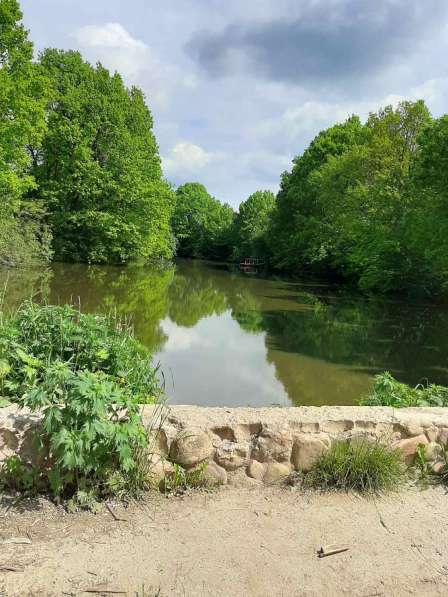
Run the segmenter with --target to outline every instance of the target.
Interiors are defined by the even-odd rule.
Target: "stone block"
[[[211,457],[213,452],[213,447],[212,442],[208,434],[200,429],[196,428],[187,428],[178,435],[173,442],[170,449],[170,459],[174,462],[185,468],[192,468],[201,462]]]
[[[305,472],[310,471],[319,459],[328,449],[330,445],[330,441],[328,437],[324,435],[314,435],[302,434],[295,439],[295,440],[292,450],[291,462],[295,470]]]

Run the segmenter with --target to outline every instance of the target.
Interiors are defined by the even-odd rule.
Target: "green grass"
[[[332,445],[328,452],[322,455],[312,470],[304,476],[303,483],[305,487],[326,490],[355,491],[355,492],[375,494],[392,490],[398,487],[404,479],[405,473],[405,468],[400,452],[383,444],[378,440],[372,441],[362,438],[349,440],[339,440]]]
[[[386,372],[375,377],[375,382],[371,393],[367,396],[361,399],[360,405],[365,406],[389,406],[397,408],[410,407],[448,407],[448,388],[446,387],[433,384],[429,384],[425,386],[420,384],[413,388],[405,384],[398,382],[390,373]]]
[[[187,470],[176,464],[173,465],[173,472],[165,477],[162,487],[164,493],[175,495],[180,495],[189,491],[200,489],[212,489],[215,485],[205,476],[205,469],[208,463],[204,463],[192,470]]]

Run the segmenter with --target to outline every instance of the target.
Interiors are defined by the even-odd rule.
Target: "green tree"
[[[270,221],[275,205],[275,195],[270,191],[257,191],[250,196],[247,200],[240,204],[239,211],[235,224],[236,230],[236,254],[237,258],[252,257],[262,258],[267,256],[267,240],[266,236],[269,228]]]
[[[418,277],[419,285],[430,292],[448,290],[448,116],[445,115],[426,126],[419,137],[419,149],[415,157],[412,173],[412,184],[410,202],[410,208],[405,221],[405,236],[407,249],[419,266],[418,271]]]
[[[177,249],[178,255],[186,257],[224,259],[228,257],[230,253],[231,237],[234,215],[232,208],[228,204],[223,204],[209,194],[204,186],[198,183],[187,183],[177,188],[176,194],[176,202],[171,221],[172,229],[177,241]]]
[[[47,50],[41,57],[41,65],[52,81],[55,91],[48,108],[48,130],[43,142],[42,151],[35,163],[35,171],[39,186],[39,196],[46,202],[54,232],[54,245],[57,257],[62,260],[95,263],[122,263],[140,259],[170,258],[172,254],[172,241],[169,224],[172,205],[172,193],[162,177],[158,148],[152,131],[153,119],[138,88],[126,89],[119,74],[112,75],[99,64],[96,68],[84,61],[79,53],[70,51]]]
[[[365,135],[365,129],[358,117],[353,116],[344,123],[335,125],[319,134],[301,156],[296,157],[293,161],[293,168],[291,172],[282,174],[281,185],[269,232],[269,241],[273,264],[279,268],[298,273],[306,267],[315,266],[317,254],[320,265],[326,267],[325,252],[319,240],[322,236],[323,210],[322,203],[311,180],[313,173],[326,163],[330,156],[340,156],[351,147],[360,142]]]
[[[366,132],[361,143],[354,145],[340,156],[331,156],[323,166],[313,174],[311,181],[322,206],[322,229],[319,251],[325,254],[333,269],[346,277],[353,278],[362,289],[387,291],[409,287],[413,282],[416,271],[415,257],[408,252],[405,240],[405,221],[410,209],[410,176],[411,166],[417,153],[419,134],[430,120],[429,112],[422,101],[414,102],[403,102],[395,109],[389,106],[370,116],[366,125]]]
[[[30,171],[32,148],[38,148],[45,129],[45,104],[49,89],[48,83],[39,66],[33,63],[33,46],[22,23],[22,14],[17,0],[0,0],[0,254],[0,263],[16,264],[49,257],[48,244],[48,235],[40,223],[41,209],[38,204],[24,201],[25,195],[36,185]]]

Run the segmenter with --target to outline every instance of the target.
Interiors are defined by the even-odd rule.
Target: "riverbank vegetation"
[[[390,373],[387,372],[376,376],[373,388],[370,394],[362,399],[359,403],[363,406],[388,406],[396,408],[415,407],[448,407],[448,387],[432,384],[423,385],[419,384],[414,387],[401,383],[394,378]]]
[[[241,203],[238,213],[216,199],[200,183],[186,183],[174,191],[163,177],[152,117],[142,92],[136,88],[127,89],[118,73],[111,74],[99,64],[93,68],[78,52],[49,49],[33,60],[33,47],[22,24],[18,0],[0,0],[0,193],[1,197],[0,262],[11,266],[52,259],[93,263],[118,263],[170,259],[175,255],[237,261],[251,256],[288,275],[302,275],[307,272],[348,281],[365,291],[445,293],[448,281],[448,223],[447,200],[448,116],[433,119],[423,101],[405,102],[373,112],[364,124],[356,115],[319,133],[306,150],[293,159],[293,169],[281,176],[280,191],[276,197],[269,191],[257,191]]]
[[[28,301],[13,316],[2,313],[0,323],[0,390],[3,406],[9,401],[43,415],[41,432],[35,436],[36,450],[40,454],[39,465],[13,458],[3,466],[3,482],[46,490],[55,496],[78,498],[93,493],[99,497],[125,492],[135,492],[149,484],[149,468],[146,455],[148,440],[141,416],[141,404],[156,403],[162,391],[147,351],[134,338],[132,328],[123,320],[112,317],[87,315],[70,306],[39,306]]]
[[[380,442],[379,440],[371,441],[361,438],[348,440],[339,440],[334,442],[328,451],[318,459],[311,471],[304,475],[302,482],[304,487],[323,490],[350,491],[369,494],[376,494],[396,489],[406,479],[406,472],[400,451]]]

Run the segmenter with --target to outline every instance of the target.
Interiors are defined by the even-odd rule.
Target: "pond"
[[[317,283],[278,280],[243,272],[224,264],[184,260],[166,268],[132,266],[116,267],[56,264],[44,272],[31,270],[0,270],[0,281],[6,306],[14,306],[34,294],[52,303],[79,302],[83,311],[104,312],[113,309],[132,319],[138,338],[151,350],[163,373],[170,403],[216,406],[245,406],[355,404],[369,389],[374,375],[385,370],[391,371],[398,379],[411,384],[430,381],[448,386],[448,314],[443,306],[431,303],[413,303],[396,300],[374,300],[350,292],[346,289]]]

